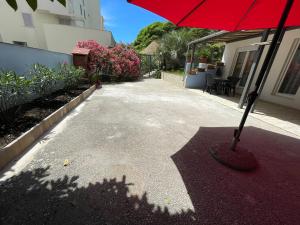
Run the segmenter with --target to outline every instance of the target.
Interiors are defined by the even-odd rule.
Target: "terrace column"
[[[265,75],[258,90],[258,95],[257,99],[259,98],[261,94],[263,89],[269,73],[272,67],[272,63],[273,63],[275,58],[277,54],[277,52],[280,46],[280,42],[281,43],[285,33],[286,29],[287,28],[283,28],[282,33],[281,31],[281,35],[277,43],[277,45],[274,53],[271,58],[271,63],[268,67],[266,71]],[[255,101],[252,106],[250,112],[253,113],[255,109],[257,102],[258,101]]]
[[[265,45],[260,45],[257,52],[255,61],[253,64],[248,78],[241,97],[240,100],[238,107],[242,109],[246,100],[248,94],[250,89],[256,72],[262,55],[264,50]],[[270,34],[270,29],[268,29],[264,31],[262,35],[261,42],[265,42],[268,40],[269,32]]]
[[[193,66],[194,56],[195,52],[196,44],[193,44],[192,51],[191,60],[191,64],[189,73],[191,74],[191,73]]]

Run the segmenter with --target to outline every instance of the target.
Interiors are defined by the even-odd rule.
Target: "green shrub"
[[[11,120],[16,114],[19,110],[13,110],[13,114],[10,109],[23,104],[27,102],[31,99],[38,97],[44,97],[48,95],[57,90],[64,88],[69,89],[74,88],[78,85],[80,78],[85,74],[85,70],[81,68],[77,68],[72,65],[62,64],[58,70],[51,69],[43,65],[38,64],[34,64],[29,74],[29,79],[18,75],[14,72],[6,72],[0,71],[0,122],[10,125],[9,124]]]
[[[24,103],[28,100],[29,93],[31,90],[32,81],[27,79],[24,77],[18,76],[15,72],[9,71],[8,72],[0,71],[0,121],[7,124],[11,119],[14,115],[7,111],[10,109]],[[15,113],[19,110],[15,110],[14,113]]]
[[[154,78],[157,79],[161,79],[161,71],[160,70],[156,70],[153,75]]]
[[[77,87],[81,78],[84,76],[85,72],[86,71],[82,68],[81,67],[77,68],[75,66],[67,64],[61,64],[59,72],[63,80],[65,88],[67,89],[71,89]]]
[[[42,97],[47,95],[57,89],[58,83],[59,81],[63,81],[63,78],[61,73],[40,64],[34,64],[32,67],[32,72],[31,70],[30,74],[33,84],[34,92],[38,95]]]

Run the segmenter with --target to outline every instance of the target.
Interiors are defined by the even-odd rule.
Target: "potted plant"
[[[209,50],[207,49],[202,49],[200,53],[200,63],[207,63],[208,62],[208,58],[210,54],[209,55]]]

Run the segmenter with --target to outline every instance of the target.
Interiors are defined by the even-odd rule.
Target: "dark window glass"
[[[239,77],[240,74],[242,69],[243,65],[246,55],[247,52],[239,52],[235,67],[234,68],[232,75],[232,76],[237,77]]]
[[[299,45],[294,57],[285,76],[279,89],[279,93],[295,95],[300,85],[300,45]]]
[[[244,87],[246,83],[250,72],[255,59],[256,53],[256,51],[252,51],[248,53],[250,54],[249,55],[247,61],[245,65],[244,70],[242,73],[242,77],[241,78],[239,86]]]

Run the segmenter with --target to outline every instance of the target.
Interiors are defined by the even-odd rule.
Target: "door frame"
[[[300,46],[300,38],[295,38],[297,39],[294,39],[293,43],[286,58],[281,71],[279,75],[273,90],[272,94],[276,95],[277,96],[289,98],[293,99],[298,94],[296,93],[295,95],[291,94],[279,93],[279,90],[285,77],[288,70],[294,58],[297,51]],[[299,89],[298,87],[298,91],[299,93]]]
[[[237,49],[234,57],[232,65],[230,71],[231,76],[234,70],[238,59],[239,53],[244,52],[246,52],[246,55],[244,59],[242,67],[240,73],[238,77],[241,78],[245,69],[246,63],[249,57],[250,53],[250,52],[259,50],[257,46],[244,46],[246,47],[241,47]],[[237,86],[237,87],[242,88],[244,88],[244,86],[240,86],[240,81]]]

